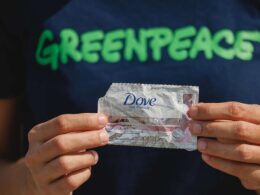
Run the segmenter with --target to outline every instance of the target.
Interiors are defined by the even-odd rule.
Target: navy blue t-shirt
[[[260,0],[220,0],[216,1],[200,0],[133,0],[129,1],[119,0],[112,1],[108,0],[48,0],[42,1],[29,0],[13,4],[1,11],[0,30],[0,79],[0,97],[10,97],[23,93],[27,105],[24,120],[24,141],[28,131],[34,125],[65,113],[97,112],[97,99],[104,95],[110,84],[114,82],[146,83],[189,85],[196,85],[200,87],[200,102],[211,102],[238,101],[248,103],[260,104]],[[148,194],[179,195],[194,194],[198,195],[211,194],[255,194],[243,188],[238,179],[216,170],[203,163],[198,152],[189,152],[181,150],[173,150],[135,147],[107,146],[97,149],[100,156],[99,164],[93,168],[92,178],[74,194],[104,194],[119,195]],[[23,145],[28,146],[26,140]]]

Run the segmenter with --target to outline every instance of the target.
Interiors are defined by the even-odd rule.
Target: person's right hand
[[[84,114],[62,115],[49,121],[38,125],[31,129],[28,135],[29,143],[29,149],[25,157],[25,163],[30,171],[34,181],[33,194],[42,195],[68,195],[90,178],[91,172],[91,166],[95,165],[98,160],[98,156],[96,152],[92,150],[87,150],[97,147],[105,145],[108,143],[109,139],[107,132],[103,129],[108,120],[106,116],[102,114],[86,113]]]

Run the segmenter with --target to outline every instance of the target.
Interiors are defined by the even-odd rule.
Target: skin
[[[43,123],[37,125],[31,129],[28,135],[29,149],[25,157],[15,162],[6,162],[3,157],[0,167],[2,171],[0,175],[0,194],[17,195],[17,194],[36,195],[46,195],[44,194],[54,195],[58,194],[63,195],[68,195],[87,181],[88,181],[91,175],[91,167],[95,165],[98,161],[98,154],[92,149],[98,147],[106,145],[109,140],[107,132],[103,129],[107,122],[107,118],[104,114],[90,113],[84,113],[80,114],[70,114],[62,115]],[[5,124],[4,118],[0,116],[0,128],[1,136],[8,134],[3,127],[10,127],[10,124]],[[0,109],[6,107],[12,107],[10,101],[0,101],[3,105],[0,104]],[[6,142],[0,147],[1,151],[5,151],[8,145],[10,148],[10,143]],[[12,121],[10,117],[9,121]]]
[[[260,105],[252,105],[235,102],[227,102],[225,103],[202,103],[192,106],[188,112],[188,115],[194,120],[190,125],[191,133],[201,137],[198,142],[198,150],[201,152],[203,161],[210,166],[238,178],[246,189],[253,190],[260,194]]]
[[[0,194],[7,195],[12,195],[23,194],[30,195],[55,194],[68,195],[74,190],[81,186],[85,182],[89,180],[91,172],[91,167],[97,163],[98,159],[97,153],[90,149],[105,145],[108,141],[107,135],[103,129],[107,122],[107,118],[103,115],[98,114],[82,113],[84,114],[66,115],[60,116],[38,125],[31,129],[28,136],[29,142],[29,149],[25,157],[15,162],[10,162],[4,161],[4,156],[0,168]],[[248,189],[255,190],[259,195],[260,182],[260,106],[243,104],[235,102],[228,102],[224,103],[202,103],[192,106],[188,113],[193,120],[189,126],[193,134],[204,138],[199,139],[198,145],[198,149],[202,154],[202,158],[209,166],[239,178],[243,186]],[[11,130],[16,104],[14,100],[0,100],[0,130],[1,140],[9,140],[10,135],[9,130]],[[6,154],[10,145],[10,141],[1,142],[0,148],[1,154]],[[207,138],[215,138],[214,140]]]

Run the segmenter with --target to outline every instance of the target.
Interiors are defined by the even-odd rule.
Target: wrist
[[[22,183],[21,187],[22,193],[22,195],[34,195],[38,193],[35,193],[36,189],[36,185],[31,174],[29,170],[25,164],[24,159],[22,159],[17,162],[20,164],[21,168],[21,173],[22,171],[21,175],[23,175],[24,179],[24,181],[20,183]]]
[[[34,194],[35,185],[29,170],[28,169],[25,164],[23,159],[21,159],[16,162],[12,163],[1,164],[2,173],[0,178],[1,182],[0,190],[0,194],[17,195],[17,194],[24,195],[34,195],[35,193]]]

